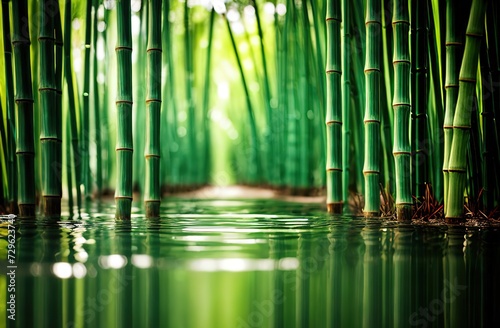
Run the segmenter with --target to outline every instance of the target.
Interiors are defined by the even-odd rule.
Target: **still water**
[[[208,201],[166,200],[160,220],[146,220],[137,209],[131,222],[116,222],[113,217],[114,209],[110,204],[89,209],[81,220],[16,222],[15,321],[8,319],[8,286],[12,279],[7,277],[7,225],[4,221],[1,226],[0,326],[19,327],[155,327],[192,328],[314,327],[500,327],[500,228],[399,225],[395,222],[369,221],[358,218],[333,218],[325,214],[320,205],[257,200]]]

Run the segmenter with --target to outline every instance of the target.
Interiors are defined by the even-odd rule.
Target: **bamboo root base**
[[[115,198],[116,206],[116,211],[115,218],[119,220],[130,220],[131,218],[131,205],[132,199],[126,198]]]
[[[56,196],[57,197],[51,196],[44,196],[43,198],[43,202],[42,206],[43,210],[43,213],[46,218],[56,218],[60,217],[61,213],[61,198]]]
[[[463,217],[446,217],[445,220],[446,223],[449,224],[456,224],[465,223],[466,221],[467,220]]]
[[[19,207],[19,217],[22,218],[34,218],[36,214],[35,207],[35,205],[33,204],[20,204]]]
[[[397,220],[400,222],[411,222],[413,213],[411,205],[397,205],[396,208],[396,212]]]
[[[146,217],[149,218],[156,218],[160,217],[160,201],[146,201],[145,204],[145,209]]]
[[[380,217],[380,214],[377,212],[363,212],[363,216],[366,218],[376,218]]]
[[[327,209],[329,213],[336,214],[342,214],[343,207],[343,203],[341,202],[339,203],[331,203],[327,204]]]

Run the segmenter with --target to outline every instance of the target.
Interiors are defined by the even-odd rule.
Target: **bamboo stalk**
[[[81,183],[81,173],[82,157],[80,156],[79,139],[79,132],[77,122],[77,104],[76,100],[72,74],[71,47],[71,21],[72,23],[71,14],[71,0],[66,0],[65,4],[64,25],[64,38],[63,42],[64,64],[64,75],[68,90],[68,113],[70,122],[71,134],[72,157],[75,174],[76,196],[77,207],[79,213],[81,208],[81,200],[82,200],[80,187]]]
[[[351,5],[350,0],[343,0],[342,5],[343,38],[342,43],[342,95],[342,165],[343,169],[342,174],[342,188],[343,194],[342,199],[346,200],[344,206],[344,210],[348,210],[347,202],[349,195],[349,187],[350,171],[351,171],[349,163],[350,159],[350,145],[351,139],[350,122],[349,118],[350,114],[350,101],[351,83],[350,79],[351,63],[351,25],[350,27],[351,21],[350,17]]]
[[[184,7],[184,26],[185,36],[184,40],[185,60],[185,69],[186,75],[185,79],[186,85],[187,117],[188,127],[187,126],[188,149],[189,159],[187,162],[187,172],[186,182],[188,186],[196,185],[197,181],[196,182],[197,171],[200,169],[198,165],[198,153],[196,139],[197,132],[196,129],[196,125],[195,104],[193,95],[194,79],[193,47],[192,40],[193,31],[190,22],[190,9],[188,5],[188,1],[186,1]]]
[[[13,32],[12,41],[15,64],[15,70],[16,92],[15,100],[17,107],[16,132],[17,130],[16,150],[18,169],[18,195],[19,217],[35,217],[35,187],[34,180],[35,176],[34,161],[33,110],[33,95],[31,83],[30,42],[29,30],[23,24],[29,21],[27,2],[26,0],[20,0],[12,2],[13,16]]]
[[[414,92],[412,102],[414,114],[413,117],[414,131],[415,135],[413,140],[415,140],[413,161],[414,183],[415,187],[414,194],[419,200],[423,197],[425,192],[425,184],[429,183],[428,160],[429,147],[427,125],[428,127],[427,116],[427,111],[428,93],[427,80],[428,32],[427,24],[428,10],[427,1],[416,1],[412,13],[413,27],[412,34],[414,34],[414,43],[412,46],[415,56],[412,62],[413,66]]]
[[[365,155],[363,171],[365,179],[365,199],[364,216],[369,217],[378,216],[380,203],[379,190],[379,175],[380,171],[379,167],[380,159],[379,149],[380,141],[380,91],[381,43],[381,5],[380,1],[372,0],[367,0],[366,5],[366,18],[365,22],[366,30],[366,46],[365,69],[365,88],[366,92],[364,125],[365,127]]]
[[[340,41],[341,7],[341,0],[332,0],[327,3],[326,17],[327,37],[326,81],[327,86],[326,129],[327,141],[326,168],[327,190],[327,208],[330,213],[341,213],[343,205],[342,190],[342,99],[339,95],[341,94],[341,53],[339,45]]]
[[[116,214],[116,219],[122,219],[129,220],[131,215],[132,189],[132,161],[133,157],[132,118],[132,65],[131,61],[132,47],[131,22],[131,5],[129,1],[119,1],[116,3],[117,15],[117,41],[116,50],[118,74],[117,75],[117,95],[116,99],[117,117],[117,140],[116,147],[117,169],[117,184],[115,192]]]
[[[212,45],[213,45],[214,33],[215,10],[212,8],[210,12],[209,28],[208,35],[208,42],[205,65],[205,76],[203,102],[203,118],[204,136],[203,159],[205,164],[201,181],[206,184],[209,180],[211,155],[210,146],[210,120],[209,116],[210,98],[210,87],[211,77],[210,73],[211,69]]]
[[[99,64],[97,56],[98,27],[99,22],[98,19],[99,0],[93,0],[94,15],[93,26],[93,42],[94,46],[93,50],[93,88],[92,93],[93,97],[94,121],[94,139],[96,150],[96,165],[95,178],[97,190],[97,196],[100,198],[102,194],[103,183],[102,164],[102,154],[101,119],[100,114],[102,109],[100,103],[98,79],[98,66]]]
[[[81,148],[80,153],[82,161],[81,166],[82,171],[81,176],[81,183],[84,188],[83,196],[88,200],[91,196],[91,183],[89,146],[90,140],[90,68],[92,21],[92,0],[88,0],[86,4],[85,36],[84,55],[84,76],[83,85],[82,102],[83,104],[81,116],[80,143]]]
[[[396,174],[396,213],[399,221],[410,221],[412,216],[411,174],[410,176],[411,153],[409,138],[410,110],[411,105],[410,100],[410,73],[411,67],[409,45],[408,39],[410,26],[408,7],[408,0],[395,0],[392,20],[394,35],[394,54],[393,58],[394,72],[394,95],[393,99],[394,121],[394,142],[393,151]]]
[[[63,63],[63,38],[61,17],[59,4],[59,0],[55,0],[55,19],[54,34],[55,38],[54,42],[55,48],[55,80],[56,94],[55,98],[56,106],[56,120],[57,135],[60,141],[60,142],[57,148],[57,157],[60,164],[57,164],[59,181],[58,185],[60,194],[62,199],[62,180],[63,158],[62,150],[63,150],[62,144],[63,134],[63,121],[62,117],[63,113],[62,108]]]
[[[261,177],[261,160],[259,152],[260,147],[257,132],[256,122],[250,95],[243,68],[236,44],[231,28],[229,20],[224,16],[232,45],[232,46],[237,62],[243,87],[245,94],[246,105],[249,118],[250,132],[251,144],[248,161],[249,165],[248,178],[251,184],[258,183]]]
[[[40,50],[39,63],[39,96],[41,115],[41,129],[40,133],[42,168],[42,191],[43,201],[42,206],[44,215],[48,217],[55,217],[60,215],[61,207],[61,158],[57,158],[60,154],[61,140],[58,124],[59,120],[56,105],[56,89],[54,59],[54,20],[48,17],[46,13],[50,4],[49,0],[44,0],[39,2],[40,8],[39,34],[38,38]]]
[[[486,0],[473,0],[466,35],[466,40],[464,54],[461,66],[459,80],[459,90],[457,103],[453,123],[453,136],[448,168],[449,172],[449,180],[446,219],[449,222],[463,219],[463,193],[465,188],[466,178],[466,160],[467,146],[470,136],[472,101],[475,91],[478,59],[481,42],[482,37],[484,33],[484,19],[486,7]]]
[[[6,133],[7,148],[3,150],[7,152],[6,165],[7,166],[6,170],[8,173],[8,199],[10,203],[10,211],[13,213],[17,213],[17,168],[15,152],[16,146],[15,108],[14,95],[14,87],[12,61],[12,48],[10,27],[9,6],[9,0],[2,0],[2,23],[4,50],[5,80],[5,85],[7,121]]]
[[[160,186],[160,164],[161,158],[160,131],[161,97],[162,59],[161,16],[161,0],[149,0],[149,21],[147,53],[148,69],[148,85],[146,99],[146,124],[146,145],[145,149],[146,165],[146,175],[145,194],[144,199],[146,211],[146,217],[159,217],[161,199]]]

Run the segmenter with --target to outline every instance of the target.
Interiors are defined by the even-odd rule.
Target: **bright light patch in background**
[[[178,127],[177,132],[177,133],[179,137],[183,137],[186,136],[187,132],[185,127],[181,126],[182,127]]]
[[[274,4],[270,2],[266,2],[263,7],[263,9],[265,14],[270,16],[274,16],[275,12],[275,8]]]
[[[285,4],[284,4],[281,3],[276,6],[276,10],[278,14],[278,15],[282,16],[286,14],[287,10]]]
[[[279,260],[279,269],[282,270],[295,270],[298,268],[299,264],[299,262],[297,258],[283,258]]]
[[[74,263],[73,266],[73,276],[78,279],[85,277],[87,270],[84,264],[80,263]]]
[[[32,265],[30,267],[30,271],[31,275],[36,276],[40,276],[42,271],[42,266],[38,263],[32,263]]]
[[[131,0],[131,8],[132,12],[134,12],[136,13],[140,11],[141,7],[141,0]]]
[[[217,92],[218,96],[221,100],[225,100],[229,99],[230,93],[229,87],[228,83],[224,82],[219,82],[217,85]]]
[[[71,264],[64,262],[57,262],[59,263],[54,263],[52,267],[52,272],[58,277],[62,279],[66,279],[72,276],[72,269]]]
[[[213,2],[214,10],[219,14],[224,14],[226,11],[226,7],[223,0],[214,0]]]
[[[244,8],[244,14],[246,18],[254,18],[255,16],[255,8],[253,6],[249,5]]]
[[[112,254],[114,255],[104,256],[100,256],[98,262],[101,267],[105,269],[119,269],[123,267],[127,264],[127,259],[125,256],[117,254]]]
[[[104,7],[109,10],[110,10],[114,9],[116,4],[115,3],[116,0],[104,0]]]
[[[77,18],[75,18],[72,22],[72,28],[73,30],[77,30],[79,29],[81,24],[80,25],[80,20]]]
[[[153,260],[151,256],[144,254],[134,254],[133,256],[132,254],[131,260],[132,264],[137,267],[143,269],[148,268],[152,266]]]
[[[106,28],[106,23],[104,21],[100,21],[97,26],[98,32],[104,32]]]
[[[137,36],[140,34],[141,22],[141,21],[139,17],[140,16],[132,15],[131,24],[132,22],[131,28],[132,36],[136,37]]]
[[[226,18],[231,22],[235,22],[239,20],[240,18],[240,14],[236,9],[232,9],[232,7],[227,13]]]

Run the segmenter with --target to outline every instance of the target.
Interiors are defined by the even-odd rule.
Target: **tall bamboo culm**
[[[47,14],[49,10],[50,0],[44,0],[39,2],[40,9],[39,34],[38,38],[40,50],[39,63],[39,98],[41,114],[41,129],[40,134],[42,169],[42,208],[45,216],[56,216],[60,215],[61,207],[61,164],[62,162],[60,157],[61,137],[59,134],[58,122],[59,122],[56,106],[56,92],[54,58],[54,46],[55,42],[54,33],[54,19]]]
[[[15,142],[15,113],[14,90],[14,85],[12,67],[12,49],[10,28],[9,5],[9,1],[2,0],[2,22],[4,46],[5,83],[6,87],[5,93],[6,97],[7,123],[7,139],[8,143],[7,148],[8,159],[7,164],[9,193],[10,211],[17,214],[17,172],[15,150],[16,145]]]
[[[146,113],[147,117],[145,157],[146,161],[145,205],[146,217],[159,217],[159,212],[161,199],[160,188],[160,159],[161,155],[160,138],[161,91],[162,51],[161,26],[161,0],[149,0],[149,20],[147,53],[148,69],[148,85],[146,99]]]
[[[349,195],[349,189],[350,169],[349,165],[350,157],[350,134],[351,136],[349,119],[350,113],[350,94],[351,90],[350,85],[350,71],[351,41],[350,12],[351,0],[343,0],[342,3],[343,38],[342,45],[343,45],[342,70],[342,133],[342,161],[343,173],[342,178],[343,200],[345,200],[344,209],[348,209],[347,202]]]
[[[132,171],[133,149],[132,126],[132,65],[131,61],[132,49],[131,20],[131,5],[130,1],[116,1],[117,17],[117,44],[115,49],[117,58],[117,95],[116,99],[117,115],[117,141],[116,148],[117,170],[117,183],[115,192],[116,214],[116,219],[130,219],[131,213],[132,191]]]
[[[24,25],[29,22],[27,0],[12,1],[13,17],[13,34],[12,41],[15,65],[15,71],[16,91],[15,100],[17,108],[17,112],[16,129],[17,133],[16,144],[16,152],[18,168],[18,195],[19,217],[35,217],[35,185],[33,182],[35,178],[34,165],[34,156],[33,111],[33,94],[31,82],[30,43],[29,29]]]
[[[427,67],[428,45],[428,28],[427,30],[428,6],[427,1],[413,1],[413,20],[412,25],[414,36],[413,53],[415,58],[412,58],[414,70],[414,89],[412,103],[414,114],[413,120],[414,124],[413,130],[414,136],[414,156],[413,171],[414,179],[413,183],[415,187],[413,193],[419,199],[423,198],[425,191],[425,184],[429,183],[428,161],[429,145],[427,127],[427,108],[428,96],[427,77],[428,71]]]
[[[446,51],[446,66],[445,89],[446,94],[445,109],[445,115],[443,128],[444,132],[444,148],[443,171],[444,193],[445,204],[448,196],[448,165],[453,135],[453,120],[455,112],[455,107],[457,102],[459,89],[459,79],[460,61],[463,51],[463,37],[459,30],[458,11],[457,0],[446,0],[446,39],[445,43]],[[443,212],[447,212],[445,207]]]
[[[400,221],[411,221],[412,215],[411,174],[410,175],[411,155],[411,148],[409,140],[410,108],[410,75],[411,67],[409,47],[409,31],[410,27],[408,7],[408,0],[394,0],[394,5],[392,22],[394,35],[394,52],[393,56],[394,78],[394,93],[393,97],[394,125],[394,137],[393,154],[395,163],[396,185],[396,203],[397,219]]]
[[[476,80],[480,47],[484,32],[484,21],[486,6],[486,0],[473,0],[466,32],[466,40],[464,53],[459,76],[459,87],[458,98],[453,121],[453,136],[448,167],[448,181],[449,179],[447,204],[445,204],[446,212],[446,221],[450,222],[463,220],[464,213],[463,209],[464,199],[463,195],[465,188],[467,175],[466,170],[467,165],[466,158],[470,135],[471,121],[471,115],[476,88]]]
[[[342,112],[341,83],[341,51],[340,45],[341,4],[341,0],[331,0],[327,2],[326,15],[327,47],[326,70],[327,97],[326,108],[326,123],[327,145],[326,163],[327,187],[327,208],[330,213],[341,213],[343,205],[342,192]]]
[[[366,36],[365,79],[365,90],[366,90],[364,123],[365,129],[365,154],[363,171],[365,182],[365,200],[364,215],[367,217],[379,216],[380,199],[379,192],[379,175],[380,171],[379,167],[380,159],[379,149],[380,141],[380,78],[381,56],[381,2],[377,0],[367,0],[366,5],[366,16],[365,20]]]

